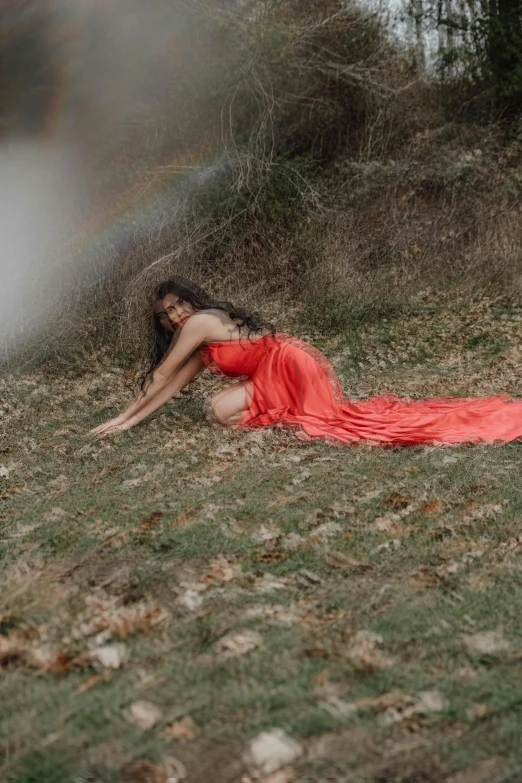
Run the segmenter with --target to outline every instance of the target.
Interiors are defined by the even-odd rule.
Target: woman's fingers
[[[108,422],[90,431],[90,435],[97,437],[101,435],[105,434],[118,426],[109,422]]]
[[[104,424],[105,425],[100,425],[100,426],[91,430],[90,433],[92,435],[96,435],[100,434],[106,430],[108,429],[108,425]]]
[[[119,417],[112,419],[107,421],[95,428],[90,431],[90,435],[97,435],[107,430],[115,427],[119,425],[121,421]]]
[[[94,436],[97,439],[101,439],[112,433],[117,432],[120,428],[117,426],[113,426],[115,427],[108,428],[98,433]]]

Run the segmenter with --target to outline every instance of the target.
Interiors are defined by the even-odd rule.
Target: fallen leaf
[[[402,544],[400,539],[391,539],[379,545],[372,551],[372,555],[374,553],[379,553],[383,551],[389,550],[393,550],[395,551],[400,548]]]
[[[446,706],[446,701],[442,694],[437,691],[423,691],[414,696],[398,691],[393,691],[374,697],[363,698],[353,703],[344,704],[345,716],[357,711],[370,709],[382,713],[382,724],[386,726],[405,721],[415,716],[427,714],[431,712],[441,712]]]
[[[402,517],[399,513],[389,512],[389,513],[378,517],[371,523],[370,527],[379,531],[380,532],[397,532],[401,529],[397,525],[402,521]]]
[[[294,624],[300,621],[303,616],[303,611],[294,606],[288,606],[269,604],[265,604],[258,606],[252,606],[246,611],[245,616],[250,617],[263,618],[269,620],[274,620],[286,624]]]
[[[187,777],[186,769],[181,761],[173,757],[165,758],[160,766],[148,760],[136,760],[124,765],[120,771],[118,778],[119,783],[179,783]]]
[[[267,776],[263,777],[261,783],[294,783],[297,779],[297,774],[292,768],[286,767],[283,769],[281,769]]]
[[[264,552],[255,552],[253,555],[253,560],[257,562],[275,562],[287,559],[287,553],[280,551],[266,551]]]
[[[332,696],[327,700],[319,701],[318,706],[323,709],[336,718],[345,718],[357,712],[358,708],[355,703],[349,703],[342,699],[336,696]]]
[[[292,532],[284,536],[281,540],[280,545],[283,550],[291,552],[296,550],[300,548],[304,541],[303,537],[296,533]]]
[[[190,611],[194,611],[200,607],[203,603],[203,597],[200,592],[194,589],[187,589],[182,595],[178,597],[178,603],[185,607]]]
[[[298,581],[302,584],[308,585],[311,584],[316,585],[321,583],[322,579],[318,575],[311,571],[307,569],[301,569],[297,577]]]
[[[45,522],[46,521],[54,522],[64,520],[68,516],[67,512],[63,509],[59,507],[53,507],[48,513],[44,515]]]
[[[480,719],[491,713],[495,712],[495,708],[490,705],[482,703],[476,703],[469,706],[466,710],[466,715],[469,721]]]
[[[252,589],[257,592],[262,594],[272,592],[275,590],[279,590],[287,588],[288,582],[286,578],[282,577],[276,577],[271,574],[264,574],[263,576],[256,579]]]
[[[201,509],[199,506],[190,509],[180,514],[175,520],[172,524],[172,527],[183,527],[194,521],[197,517]]]
[[[315,528],[310,534],[308,538],[311,539],[318,539],[321,541],[325,541],[342,531],[342,528],[340,524],[334,521],[330,521],[322,524]]]
[[[333,654],[332,650],[320,643],[317,643],[311,647],[305,648],[303,652],[308,657],[313,659],[328,660],[332,658],[334,654]]]
[[[184,716],[181,720],[175,721],[167,726],[162,730],[161,735],[166,738],[174,739],[178,741],[189,741],[194,739],[198,732],[198,727],[190,716]]]
[[[123,482],[121,486],[122,490],[123,489],[133,488],[138,486],[142,483],[143,479],[143,477],[137,477],[139,478],[128,479]]]
[[[485,759],[481,761],[469,768],[456,773],[445,779],[445,783],[490,783],[497,780],[502,781],[502,778],[508,782],[511,776],[512,781],[514,776],[508,774],[507,778],[503,775],[499,778],[499,773],[506,768],[506,757],[492,757],[494,758]]]
[[[92,665],[90,659],[86,659],[82,656],[77,656],[70,652],[61,650],[57,651],[50,650],[49,648],[42,646],[30,650],[26,659],[28,663],[48,673],[56,675],[62,675],[68,673],[74,666],[79,667],[84,667]]]
[[[48,482],[49,487],[54,490],[54,495],[63,494],[67,491],[68,487],[68,478],[63,474],[61,474],[54,479]]]
[[[230,582],[241,574],[241,567],[233,558],[222,555],[219,555],[212,560],[208,568],[201,579],[202,583],[207,586],[215,582]]]
[[[504,637],[502,630],[491,630],[463,636],[463,641],[469,652],[480,655],[501,653],[508,650],[510,646],[508,641]]]
[[[163,766],[167,774],[167,783],[178,783],[187,777],[187,772],[183,763],[178,759],[174,757],[169,757],[164,759]]]
[[[112,669],[119,669],[124,661],[127,659],[127,649],[125,644],[119,644],[107,645],[99,647],[91,651],[88,656],[93,662],[97,662],[105,668]]]
[[[257,633],[250,630],[246,630],[241,632],[233,632],[222,637],[216,644],[216,649],[224,658],[234,657],[246,654],[261,645],[262,637]]]
[[[362,571],[373,568],[372,566],[338,552],[329,552],[326,557],[327,564],[332,567],[352,570],[357,571]]]
[[[151,729],[162,717],[163,713],[156,705],[150,702],[141,700],[133,703],[125,714],[125,717],[128,721],[137,725],[144,731]]]
[[[383,653],[379,648],[383,640],[380,635],[370,631],[364,630],[360,630],[353,636],[350,644],[346,650],[346,656],[357,668],[367,670],[380,669],[388,667],[394,663],[393,659]]]
[[[384,501],[387,505],[396,510],[400,510],[405,508],[408,506],[409,502],[407,497],[397,492],[393,492],[384,499]]]
[[[280,539],[283,535],[282,531],[270,520],[267,524],[263,524],[259,529],[253,533],[251,537],[254,542],[268,544],[266,543],[274,542]]]
[[[118,777],[119,783],[154,783],[168,783],[167,774],[163,768],[147,760],[138,760],[127,764],[121,769]]]
[[[412,574],[410,578],[413,583],[418,586],[425,587],[431,587],[437,585],[439,582],[439,578],[437,574],[433,571],[428,568],[422,568]]]
[[[106,673],[97,674],[93,675],[83,682],[78,688],[76,692],[79,694],[84,693],[101,683],[106,682],[110,680],[112,676],[111,672],[104,672]]]
[[[442,512],[444,506],[441,500],[433,499],[433,500],[427,501],[421,504],[419,508],[419,513],[427,516]]]
[[[414,703],[415,699],[411,695],[398,691],[394,690],[374,697],[366,697],[354,702],[358,709],[373,709],[377,711],[384,711],[388,709],[402,710]]]
[[[301,746],[281,729],[273,729],[270,731],[262,732],[251,741],[245,759],[248,764],[252,765],[264,775],[268,775],[276,772],[299,758],[303,752]]]
[[[429,690],[425,691],[422,691],[417,694],[419,701],[414,706],[415,712],[419,714],[442,711],[446,705],[446,701],[443,695],[438,691]]]
[[[143,522],[140,526],[136,528],[136,532],[145,532],[149,530],[158,525],[163,514],[159,511],[155,511],[150,514]]]

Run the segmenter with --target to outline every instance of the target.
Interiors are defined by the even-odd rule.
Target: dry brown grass
[[[499,135],[479,128],[468,128],[468,138],[459,138],[459,129],[447,126],[435,132],[423,134],[405,149],[400,159],[347,164],[343,176],[329,194],[331,209],[311,229],[303,240],[303,248],[309,241],[312,252],[307,260],[306,285],[302,295],[312,315],[335,330],[350,322],[404,310],[416,292],[428,286],[464,285],[472,296],[489,290],[506,291],[516,297],[519,293],[522,256],[522,222],[520,218],[520,170],[521,152],[519,144],[506,145]]]
[[[379,20],[332,0],[324,5],[304,0],[283,3],[259,0],[252,18],[238,8],[230,15],[201,4],[210,20],[212,52],[219,67],[211,83],[191,101],[187,116],[177,124],[162,116],[162,138],[157,161],[147,159],[144,168],[153,180],[157,166],[180,145],[189,128],[203,127],[204,148],[215,151],[207,170],[197,170],[127,228],[117,242],[101,243],[73,267],[91,269],[90,276],[79,274],[47,332],[26,343],[24,357],[64,362],[108,351],[124,364],[144,358],[149,340],[150,293],[159,281],[176,274],[195,279],[218,297],[259,309],[282,329],[313,325],[340,332],[354,323],[405,310],[414,294],[428,286],[465,285],[471,294],[495,288],[517,292],[522,247],[520,144],[504,137],[501,129],[447,123],[438,86],[413,79],[405,56],[391,45]],[[134,128],[131,141],[118,152],[118,166],[138,172],[139,128]],[[176,100],[193,87],[188,81],[177,88]],[[112,172],[119,188],[124,174]],[[138,188],[126,178],[125,187]]]

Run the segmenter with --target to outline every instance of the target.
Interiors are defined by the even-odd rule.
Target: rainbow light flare
[[[100,107],[96,103],[96,89],[91,85],[85,89],[85,63],[96,61],[97,53],[93,45],[93,32],[109,12],[114,17],[115,0],[11,0],[4,18],[4,29],[12,44],[28,42],[42,24],[48,58],[47,67],[49,82],[44,86],[37,84],[34,89],[45,97],[44,109],[37,125],[40,139],[80,139],[80,145],[89,134],[85,130],[100,114]],[[128,228],[151,217],[159,195],[182,183],[192,175],[213,167],[220,156],[222,145],[213,138],[199,139],[184,151],[178,151],[143,171],[132,174],[116,189],[95,199],[95,205],[81,221],[72,240],[59,249],[75,255],[101,243],[119,246],[124,239]],[[147,39],[147,58],[155,65],[163,60],[167,69],[177,62],[182,64],[185,55],[201,45],[197,21],[178,14],[172,21],[172,25],[156,26]],[[116,122],[115,131],[132,125],[135,106],[129,105],[121,117],[121,126]],[[111,126],[111,107],[102,105],[101,122]],[[126,23],[130,1],[122,0],[119,4],[122,22]],[[128,34],[129,40],[140,46],[139,26],[135,23],[136,35]],[[101,60],[107,60],[107,51],[100,51]],[[89,155],[84,163],[89,166]]]

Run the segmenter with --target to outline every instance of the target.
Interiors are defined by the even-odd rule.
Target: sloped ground
[[[289,431],[236,432],[209,426],[201,416],[201,398],[222,381],[204,377],[149,422],[113,440],[92,442],[85,433],[123,405],[136,378],[100,361],[82,373],[19,375],[2,379],[1,499],[0,688],[0,778],[11,783],[90,781],[251,781],[287,783],[306,780],[495,783],[522,780],[520,729],[522,706],[522,536],[521,445],[498,447],[384,449],[370,446],[337,448],[300,442]],[[502,299],[471,301],[457,292],[438,299],[427,291],[407,319],[379,323],[332,340],[309,337],[333,359],[348,395],[361,397],[388,392],[411,395],[507,393],[522,397],[521,309]]]

